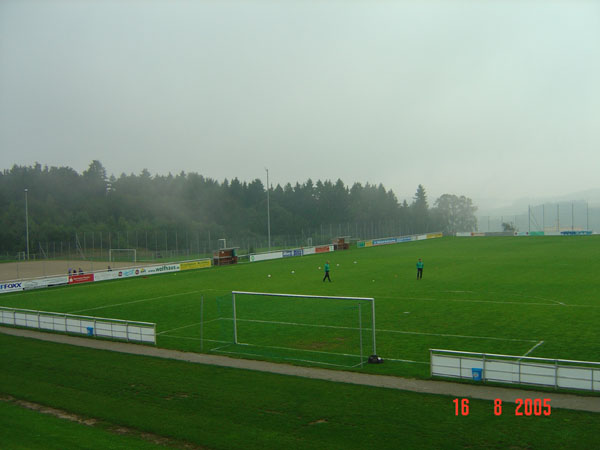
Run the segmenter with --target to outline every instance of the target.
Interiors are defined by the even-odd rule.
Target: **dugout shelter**
[[[213,266],[219,266],[226,265],[237,264],[238,261],[237,250],[240,247],[234,247],[230,248],[222,248],[213,252]]]

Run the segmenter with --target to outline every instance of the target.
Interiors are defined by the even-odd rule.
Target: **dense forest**
[[[138,175],[108,176],[101,162],[95,160],[81,174],[69,167],[27,166],[15,166],[0,173],[0,203],[1,207],[0,250],[4,255],[25,250],[26,209],[28,217],[29,239],[33,250],[51,242],[71,242],[80,233],[115,233],[145,232],[147,242],[149,234],[164,233],[164,247],[172,246],[173,232],[183,242],[183,235],[189,242],[191,236],[235,239],[264,238],[267,234],[267,190],[262,181],[241,182],[236,178],[220,182],[196,173],[180,173],[176,175],[152,175],[145,169]],[[284,236],[328,238],[340,234],[359,238],[382,237],[436,231],[470,231],[476,228],[475,207],[468,197],[444,194],[430,205],[425,188],[419,185],[410,203],[405,200],[400,203],[394,193],[383,186],[357,183],[347,187],[342,181],[313,181],[309,179],[303,183],[270,186],[269,193],[270,227],[274,242]]]

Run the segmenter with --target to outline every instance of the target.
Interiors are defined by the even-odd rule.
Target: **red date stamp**
[[[527,399],[516,398],[515,405],[514,416],[551,416],[551,407],[550,405],[551,399],[546,398],[542,399],[538,398],[534,399],[526,398]],[[465,398],[455,398],[453,401],[455,408],[455,416],[468,416],[470,411],[469,408],[469,399]],[[501,399],[494,399],[493,415],[500,416],[503,412],[503,403]]]

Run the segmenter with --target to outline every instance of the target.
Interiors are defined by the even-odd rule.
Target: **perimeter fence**
[[[316,227],[303,229],[298,233],[281,234],[273,233],[270,240],[267,236],[248,233],[232,235],[224,231],[209,231],[183,227],[177,227],[166,229],[149,229],[135,228],[111,231],[79,231],[59,239],[41,238],[30,232],[30,241],[29,254],[25,250],[25,241],[17,246],[18,251],[0,248],[0,260],[9,261],[40,260],[83,261],[111,261],[110,249],[136,249],[136,261],[145,262],[165,262],[212,257],[212,252],[224,246],[238,248],[238,256],[272,250],[331,244],[334,238],[343,236],[355,241],[377,238],[383,236],[397,236],[414,234],[413,230],[405,222],[398,220],[382,220],[384,221],[356,222],[322,224]],[[121,262],[127,262],[127,258],[131,256],[124,253]]]
[[[523,232],[551,232],[600,230],[600,207],[590,207],[587,202],[560,202],[556,203],[547,203],[528,207],[526,211],[520,214],[494,215],[477,215],[477,232],[496,232],[505,231],[503,224],[510,226],[516,231]]]

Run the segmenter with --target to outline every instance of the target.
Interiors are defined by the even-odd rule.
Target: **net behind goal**
[[[233,291],[231,295],[217,299],[221,329],[220,343],[213,346],[212,351],[221,353],[243,355],[343,367],[354,367],[363,365],[371,355],[376,355],[374,298],[320,296]]]
[[[137,259],[136,249],[109,249],[109,262],[131,262],[136,263]]]

